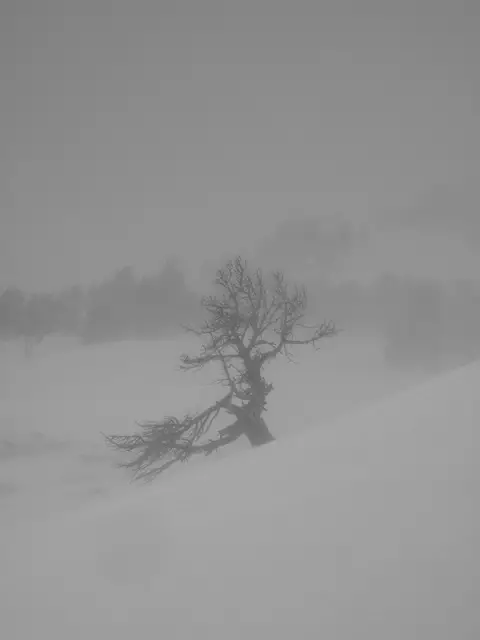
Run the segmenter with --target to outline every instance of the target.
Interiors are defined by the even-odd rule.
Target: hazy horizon
[[[422,217],[419,227],[438,225],[448,233],[460,228],[467,239],[479,231],[478,169],[480,165],[479,10],[476,2],[445,0],[287,2],[133,1],[7,0],[0,8],[0,138],[0,287],[15,285],[28,290],[46,290],[101,280],[128,263],[141,271],[155,271],[170,254],[185,259],[190,269],[222,253],[250,247],[290,215],[318,216],[340,212],[353,218],[406,221]],[[449,269],[462,259],[462,245],[451,243]]]
[[[480,2],[469,0],[6,0],[0,4],[0,629],[20,639],[124,638],[160,630],[172,638],[291,638],[471,640],[479,622],[474,599],[478,589],[477,498],[478,455],[473,436],[480,418]],[[132,473],[176,462],[151,491],[131,485]],[[249,261],[246,272],[240,263],[212,288],[216,271],[237,254]],[[272,286],[271,270],[283,269],[288,290]],[[246,278],[257,266],[264,270],[264,281]],[[306,285],[307,296],[300,295],[288,285]]]

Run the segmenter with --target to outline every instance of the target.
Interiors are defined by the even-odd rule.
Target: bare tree
[[[226,395],[200,413],[182,418],[168,417],[159,422],[140,423],[141,432],[130,436],[105,436],[108,444],[120,451],[134,454],[133,459],[120,465],[133,470],[135,478],[152,479],[176,462],[188,460],[194,454],[209,454],[245,435],[254,448],[274,439],[262,416],[266,408],[267,397],[274,387],[267,383],[262,374],[264,366],[279,355],[291,356],[291,346],[296,345],[311,345],[317,349],[320,339],[337,334],[334,324],[329,322],[313,326],[303,324],[307,306],[307,294],[304,287],[288,287],[281,271],[273,273],[269,287],[261,271],[250,272],[246,262],[239,256],[217,271],[215,282],[221,293],[203,297],[201,303],[208,316],[201,329],[185,328],[203,340],[203,345],[198,356],[181,355],[182,370],[198,370],[212,363],[218,364],[222,373],[218,382],[229,390]],[[235,421],[224,429],[219,430],[216,439],[202,440],[222,410],[235,417]],[[298,330],[304,330],[309,334],[302,337],[297,335]]]

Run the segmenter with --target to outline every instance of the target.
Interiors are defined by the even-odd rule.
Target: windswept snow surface
[[[128,488],[129,475],[113,466],[120,459],[107,448],[100,433],[132,433],[136,421],[178,415],[205,408],[224,392],[214,381],[218,372],[215,368],[199,373],[186,373],[178,370],[179,356],[182,352],[196,353],[200,347],[197,340],[180,339],[155,342],[127,342],[82,347],[70,341],[45,340],[35,351],[32,359],[26,360],[19,345],[0,342],[0,529],[22,519],[28,527],[31,520],[42,519],[65,509],[74,509],[100,496]],[[277,437],[287,433],[299,433],[311,426],[323,424],[336,416],[414,382],[411,372],[395,372],[385,367],[380,348],[342,334],[341,338],[325,342],[321,353],[305,350],[299,355],[299,365],[280,360],[268,368],[267,377],[274,382],[275,390],[269,399],[267,421]],[[215,457],[224,457],[249,446],[245,441],[239,441]],[[209,466],[212,460],[200,458],[191,462],[188,466]],[[184,474],[184,468],[172,469],[173,474]]]
[[[334,420],[329,426],[282,438],[256,451],[243,451],[201,467],[183,467],[183,472],[145,488],[132,488],[124,496],[113,499],[101,498],[84,508],[31,527],[2,533],[0,564],[0,636],[8,640],[117,640],[139,638],[215,640],[317,639],[330,640],[473,640],[480,637],[479,590],[478,430],[480,421],[480,364],[469,365],[370,407]]]

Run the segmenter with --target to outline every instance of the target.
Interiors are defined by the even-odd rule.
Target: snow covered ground
[[[179,356],[182,351],[197,353],[199,346],[198,340],[175,340],[152,343],[126,342],[85,348],[66,341],[46,341],[37,348],[32,360],[25,360],[20,345],[0,343],[0,527],[17,521],[43,518],[61,509],[71,509],[107,493],[128,488],[129,478],[112,465],[115,459],[105,445],[100,433],[132,433],[135,421],[159,418],[205,407],[223,392],[213,382],[218,372],[214,369],[199,374],[178,371]],[[302,432],[306,427],[325,423],[334,417],[416,381],[409,373],[394,373],[384,366],[379,349],[341,334],[338,339],[325,342],[321,353],[305,350],[298,354],[299,365],[283,361],[270,366],[265,375],[275,383],[266,419],[276,435]],[[219,453],[220,458],[249,445],[240,441],[227,451]],[[194,465],[210,464],[210,459],[193,461]]]
[[[17,438],[25,423],[49,437],[51,463],[63,461],[63,476],[36,477],[30,465],[39,456],[24,455],[21,475],[11,453],[2,460],[2,482],[11,485],[1,500],[0,555],[0,637],[10,640],[130,639],[135,636],[187,639],[282,639],[469,640],[480,637],[479,590],[478,426],[480,421],[480,364],[473,364],[373,403],[407,381],[387,376],[373,352],[358,345],[358,359],[352,358],[352,344],[341,352],[328,345],[316,364],[310,358],[293,373],[285,367],[272,372],[278,398],[267,417],[280,439],[258,450],[236,450],[222,458],[206,458],[206,464],[189,465],[149,487],[127,486],[113,471],[110,486],[98,470],[97,493],[73,504],[65,492],[49,508],[44,499],[67,474],[101,465],[80,466],[78,456],[88,448],[99,457],[98,430],[130,430],[132,420],[157,416],[164,402],[168,412],[203,402],[219,390],[206,384],[198,390],[198,376],[180,383],[174,371],[179,346],[161,347],[164,363],[153,345],[128,345],[48,355],[22,369],[11,368],[3,384],[1,424],[9,423]],[[85,489],[85,477],[72,484]]]

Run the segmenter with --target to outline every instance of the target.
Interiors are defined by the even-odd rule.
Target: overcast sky
[[[2,0],[0,11],[0,287],[13,283],[27,289],[47,289],[102,278],[118,267],[129,263],[143,270],[155,269],[171,253],[192,256],[192,261],[250,243],[293,209],[308,214],[341,211],[360,215],[413,204],[438,184],[458,189],[478,182],[480,163],[480,2],[466,0]]]

